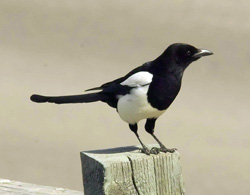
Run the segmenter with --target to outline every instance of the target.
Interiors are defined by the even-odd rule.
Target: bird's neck
[[[156,58],[152,63],[151,69],[150,71],[154,74],[160,76],[165,77],[169,75],[170,75],[177,78],[177,79],[181,79],[183,75],[185,68],[178,66],[170,62],[173,61],[167,58],[164,59],[160,58]]]

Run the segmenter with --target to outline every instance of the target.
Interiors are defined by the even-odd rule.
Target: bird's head
[[[213,54],[211,51],[203,49],[198,49],[192,45],[180,43],[176,43],[171,45],[163,52],[162,57],[167,59],[171,61],[171,63],[175,64],[175,66],[177,66],[181,67],[185,69],[188,65],[204,56],[208,56]]]

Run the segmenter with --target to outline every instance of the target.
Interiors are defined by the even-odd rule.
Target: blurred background
[[[82,190],[82,184],[80,160],[80,151],[132,145],[137,145],[138,141],[127,125],[120,119],[115,110],[102,103],[69,105],[41,104],[32,103],[29,98],[32,93],[47,95],[60,95],[81,94],[87,89],[122,76],[132,69],[159,56],[171,43],[182,42],[213,51],[215,55],[204,58],[192,64],[184,74],[182,89],[177,98],[168,110],[158,121],[156,127],[156,135],[169,147],[176,147],[181,154],[185,186],[187,194],[198,195],[225,194],[230,195],[237,194],[246,195],[250,194],[249,184],[250,180],[250,124],[249,120],[250,112],[250,61],[250,2],[245,0],[236,1],[230,0],[215,1],[207,0],[152,1],[116,0],[101,1],[61,0],[23,0],[0,0],[0,154],[0,177],[31,183]],[[139,125],[139,132],[144,143],[156,143],[143,129],[144,120]]]

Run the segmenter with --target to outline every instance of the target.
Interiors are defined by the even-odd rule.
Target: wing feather
[[[127,78],[126,80],[121,83],[121,85],[132,87],[139,87],[147,85],[151,83],[152,81],[153,75],[150,73],[146,71],[143,71],[136,73]]]
[[[134,74],[142,71],[148,71],[151,65],[151,62],[148,62],[144,64],[143,65],[136,68],[131,71],[123,77],[121,77],[112,81],[105,83],[99,87],[95,87],[90,89],[84,90],[87,91],[98,90],[102,90],[108,87],[113,84],[119,84],[126,80],[127,79]]]

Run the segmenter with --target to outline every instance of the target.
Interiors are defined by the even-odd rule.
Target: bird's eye
[[[187,56],[191,56],[191,51],[187,51],[186,54]]]

